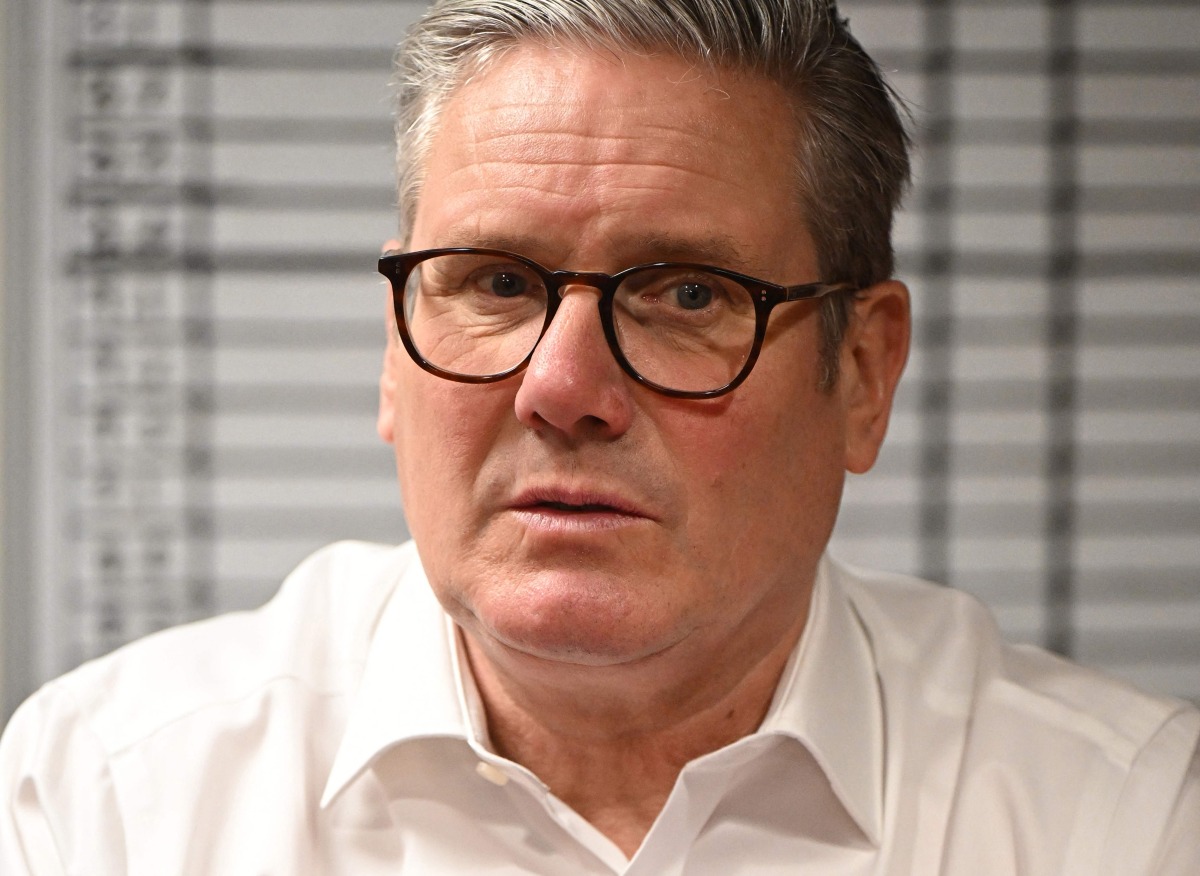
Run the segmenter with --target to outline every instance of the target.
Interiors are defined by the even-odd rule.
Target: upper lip
[[[642,505],[617,492],[602,488],[567,486],[545,485],[526,488],[515,494],[508,506],[515,509],[546,505],[560,505],[592,511],[605,511],[653,519],[653,515]]]

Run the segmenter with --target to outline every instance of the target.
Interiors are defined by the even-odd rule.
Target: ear
[[[398,373],[401,353],[396,335],[393,318],[389,317],[387,321],[388,325],[388,336],[379,384],[379,402],[377,422],[377,432],[384,442],[390,444],[394,443],[394,421],[396,409],[396,398],[398,383]]]
[[[399,345],[394,313],[391,302],[391,290],[388,286],[385,323],[387,339],[379,385],[379,402],[377,422],[377,433],[384,442],[390,444],[394,443],[394,422],[399,369],[402,355]],[[394,239],[386,242],[383,247],[384,252],[400,248],[400,243]]]
[[[888,280],[860,292],[855,301],[842,350],[839,386],[846,412],[845,468],[852,473],[865,473],[874,464],[885,436],[895,392],[908,355],[911,330],[910,300],[907,288],[900,281]]]

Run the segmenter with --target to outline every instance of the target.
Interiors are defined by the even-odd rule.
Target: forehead
[[[782,86],[752,74],[704,68],[670,55],[617,57],[593,52],[520,45],[505,53],[468,81],[447,101],[429,150],[414,230],[414,247],[464,244],[512,246],[528,237],[559,238],[575,246],[597,237],[738,238],[757,231],[763,217],[798,225],[792,170],[796,127]]]

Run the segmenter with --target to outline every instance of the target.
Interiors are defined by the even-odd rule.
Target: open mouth
[[[655,522],[656,516],[639,500],[621,488],[594,483],[543,483],[528,485],[518,489],[509,496],[506,505],[507,510],[518,515],[526,527],[551,532],[582,532],[617,529],[628,526]]]
[[[553,501],[545,501],[527,507],[540,508],[563,512],[576,513],[625,513],[610,505],[595,503],[575,504]]]
[[[575,502],[547,499],[536,499],[511,506],[530,532],[540,532],[550,535],[565,535],[592,534],[619,529],[643,522],[644,516],[634,511],[604,502]]]

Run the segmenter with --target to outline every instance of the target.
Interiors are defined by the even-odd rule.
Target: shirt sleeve
[[[1182,708],[1165,721],[1140,751],[1127,777],[1113,821],[1104,832],[1107,852],[1104,856],[1105,873],[1115,876],[1193,876],[1200,873],[1200,713],[1193,708]]]
[[[66,692],[52,687],[43,689],[17,710],[0,740],[0,873],[10,876],[107,876],[126,873],[123,833],[107,753]]]
[[[1154,876],[1193,876],[1200,873],[1200,740],[1193,753],[1176,805],[1173,810],[1155,864],[1149,872]]]

